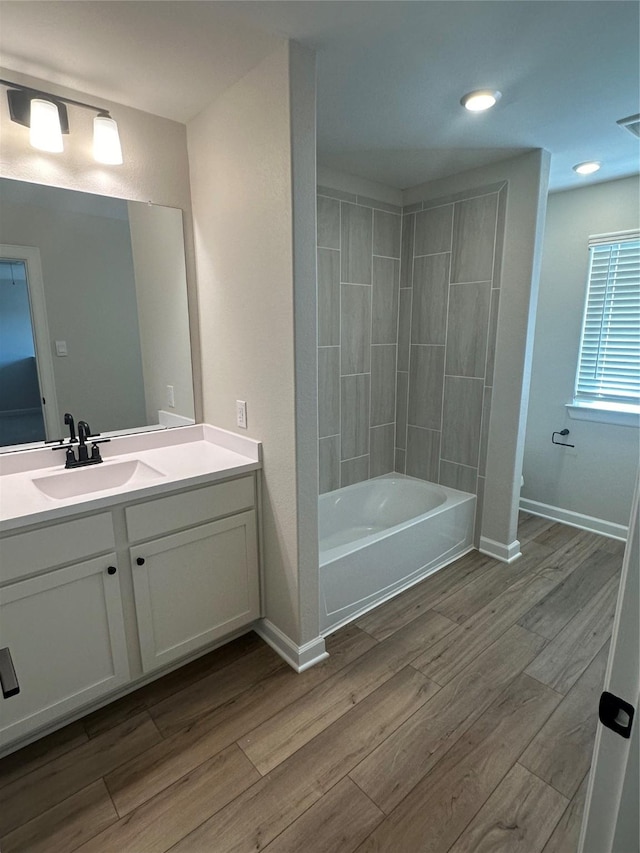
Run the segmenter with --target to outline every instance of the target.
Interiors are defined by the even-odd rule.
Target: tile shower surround
[[[401,238],[401,208],[359,196],[318,188],[318,368],[320,491],[325,492],[394,470],[395,450],[397,331]]]
[[[331,190],[318,189],[318,282],[320,487],[323,492],[393,470],[478,494],[478,516],[482,510],[500,280],[506,187],[505,183],[440,200],[401,209]]]

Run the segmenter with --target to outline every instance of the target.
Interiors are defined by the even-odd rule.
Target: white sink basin
[[[138,460],[129,460],[121,462],[103,463],[89,467],[67,470],[32,479],[33,485],[43,494],[56,499],[65,499],[120,487],[126,484],[131,486],[148,484],[165,476],[158,470]]]

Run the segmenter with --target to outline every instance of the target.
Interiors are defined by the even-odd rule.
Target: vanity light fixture
[[[102,112],[93,119],[94,131],[93,146],[94,158],[100,163],[112,165],[119,165],[123,163],[122,151],[118,132],[117,123],[106,112]]]
[[[53,101],[36,98],[30,100],[30,143],[34,148],[54,153],[63,152],[62,129],[58,107]]]
[[[601,162],[597,161],[586,161],[581,163],[577,164],[572,167],[575,172],[581,175],[589,175],[594,173],[598,171],[601,167]]]
[[[495,90],[484,89],[480,90],[475,90],[463,96],[460,102],[466,109],[472,112],[479,112],[487,110],[494,106],[501,97],[501,92]]]
[[[98,114],[94,119],[94,157],[99,162],[111,165],[119,165],[123,163],[122,151],[116,122],[105,109],[89,104],[39,91],[5,80],[0,80],[0,84],[6,86],[10,117],[15,122],[29,128],[30,132],[30,144],[37,149],[55,153],[63,152],[63,134],[69,134],[69,124],[66,104],[94,111]]]

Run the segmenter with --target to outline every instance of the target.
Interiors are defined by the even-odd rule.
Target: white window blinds
[[[640,405],[640,231],[591,237],[589,241],[590,260],[587,298],[576,383],[575,402],[596,402]]]

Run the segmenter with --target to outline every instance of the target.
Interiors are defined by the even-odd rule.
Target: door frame
[[[27,286],[31,315],[37,371],[41,398],[46,401],[42,406],[46,440],[53,440],[60,435],[60,427],[51,342],[48,324],[40,252],[37,247],[0,244],[0,259],[25,263],[27,275]]]
[[[599,723],[597,729],[592,763],[578,848],[578,853],[616,853],[622,840],[618,834],[635,834],[634,844],[637,840],[637,802],[630,805],[629,792],[625,792],[625,786],[630,784],[630,773],[634,772],[632,748],[638,737],[640,680],[640,618],[638,610],[638,600],[640,592],[640,468],[636,480],[627,544],[625,549],[619,593],[611,640],[611,646],[603,689],[620,697],[636,708],[631,739],[625,739]]]

